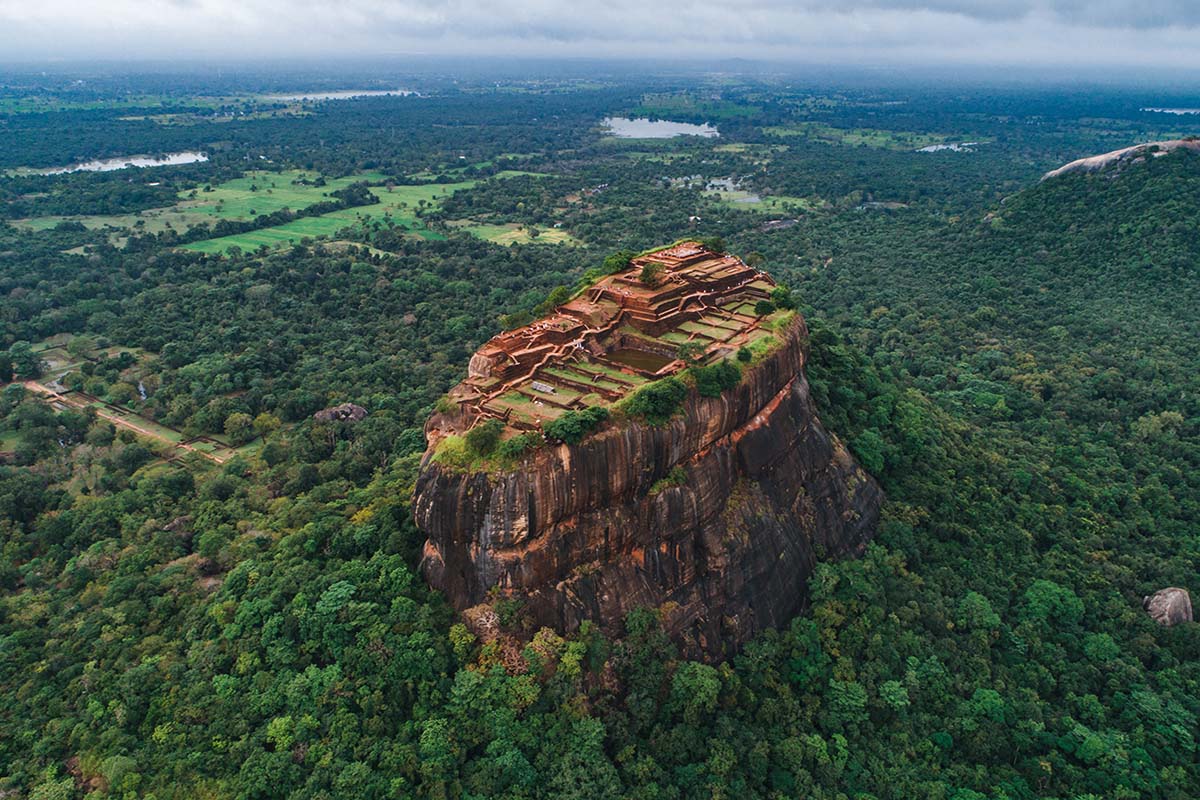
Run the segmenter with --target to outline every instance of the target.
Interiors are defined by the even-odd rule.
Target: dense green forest
[[[85,94],[24,78],[0,98],[0,208],[0,383],[0,573],[0,795],[36,798],[841,798],[991,800],[1196,797],[1200,790],[1200,634],[1195,623],[1161,628],[1142,609],[1142,597],[1168,585],[1196,589],[1200,554],[1200,157],[1183,151],[1111,171],[1037,180],[1068,159],[1188,130],[1137,109],[1153,102],[1131,90],[1096,90],[1086,104],[1071,89],[944,90],[922,86],[832,89],[761,80],[566,78],[527,83],[411,76],[419,95],[314,104],[293,114],[252,98],[275,83],[193,85],[141,110],[102,82]],[[889,495],[878,537],[862,559],[819,565],[809,611],[718,666],[681,660],[650,608],[629,615],[622,638],[533,631],[518,667],[474,638],[415,570],[422,540],[409,508],[426,418],[503,316],[529,310],[615,253],[695,235],[717,236],[791,287],[811,330],[808,374],[821,417],[881,482]],[[251,168],[362,178],[373,188],[463,183],[453,194],[396,217],[349,224],[335,236],[210,254],[178,248],[187,231],[135,225],[165,207],[186,222],[191,201]],[[719,139],[621,140],[606,135],[598,121],[623,112],[718,123]],[[92,158],[203,149],[207,163],[49,176],[35,170]],[[219,459],[113,424],[112,409],[186,441],[217,441]],[[920,152],[895,143],[914,133],[982,143],[967,151]],[[51,382],[95,402],[54,407],[29,381]],[[366,419],[320,422],[313,412],[349,400],[367,409]],[[817,123],[856,138],[778,133]],[[508,246],[479,231],[544,231]],[[129,78],[143,96],[165,92],[160,78]],[[203,120],[215,107],[249,111],[234,121]],[[522,608],[509,605],[501,622],[521,632]],[[2,104],[47,97],[36,113]]]

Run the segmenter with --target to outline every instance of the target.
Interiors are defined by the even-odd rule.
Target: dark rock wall
[[[746,373],[741,385],[717,398],[690,397],[680,415],[662,427],[619,421],[576,446],[544,447],[514,472],[488,475],[447,472],[427,459],[416,486],[415,511],[417,524],[428,536],[421,570],[461,610],[486,600],[490,587],[524,598],[535,622],[568,632],[588,618],[616,634],[626,612],[641,605],[661,608],[665,625],[691,656],[727,657],[759,629],[784,624],[806,605],[806,582],[818,560],[859,554],[874,533],[883,496],[878,486],[819,424],[803,372],[805,328],[798,318],[785,344]],[[679,464],[687,481],[650,493],[651,487]],[[431,420],[431,453],[438,436]]]

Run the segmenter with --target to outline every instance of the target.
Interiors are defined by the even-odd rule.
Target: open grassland
[[[235,112],[226,110],[209,110],[198,112],[177,112],[154,114],[124,116],[119,119],[125,121],[147,121],[166,126],[186,126],[254,121],[282,117],[296,117],[311,116],[313,112],[299,105],[291,105],[281,108],[256,109],[249,105],[250,110],[245,110],[247,106],[243,103],[243,109]]]
[[[493,160],[487,160],[468,164],[462,163],[429,168],[408,176],[411,180],[420,181],[436,180],[439,176],[462,176],[471,170],[480,170],[495,167],[518,166],[519,161],[525,160],[528,156],[517,154],[499,156]],[[548,177],[547,173],[535,172],[516,169],[504,168],[494,173],[495,177],[511,177],[521,175],[532,177]]]
[[[99,110],[164,111],[160,113],[134,114],[121,118],[122,121],[149,120],[164,124],[189,124],[193,122],[217,122],[266,118],[270,116],[303,115],[310,113],[301,102],[291,102],[253,94],[214,95],[141,93],[98,99],[66,91],[16,96],[0,96],[0,114],[20,114]]]
[[[124,108],[135,109],[146,109],[169,108],[185,105],[189,107],[216,107],[230,101],[230,98],[190,96],[183,98],[167,95],[145,94],[127,95],[121,98],[89,99],[73,97],[68,93],[52,94],[34,94],[17,97],[0,97],[0,113],[9,114],[44,113],[77,110],[107,110]]]
[[[21,433],[15,431],[0,431],[0,452],[13,452],[19,445],[22,439]]]
[[[49,230],[64,222],[77,222],[92,230],[111,230],[114,244],[123,244],[124,239],[133,234],[157,234],[171,229],[181,232],[200,225],[211,225],[221,220],[246,221],[283,210],[298,211],[333,199],[333,193],[359,181],[378,184],[370,189],[379,203],[342,209],[317,216],[304,217],[277,226],[189,243],[183,248],[202,253],[224,253],[235,247],[245,251],[296,243],[306,238],[331,237],[346,228],[360,226],[375,221],[389,221],[408,229],[413,235],[427,239],[445,239],[444,234],[429,229],[417,212],[436,208],[444,198],[457,191],[474,187],[480,181],[470,178],[454,182],[401,185],[387,183],[389,177],[377,172],[366,172],[335,178],[326,178],[321,186],[314,185],[320,176],[310,171],[293,170],[278,172],[256,170],[216,186],[198,188],[181,192],[177,205],[130,214],[79,216],[48,216],[15,221],[17,226],[34,231]],[[475,224],[468,220],[460,226],[475,236],[502,244],[538,242],[579,245],[566,231],[540,228],[536,237],[520,226]],[[504,169],[490,178],[500,180],[518,176],[545,177],[544,173]]]
[[[211,221],[211,216],[174,206],[160,209],[151,209],[135,214],[111,215],[47,216],[14,221],[14,225],[32,231],[50,230],[62,222],[79,222],[89,229],[96,230],[111,229],[116,232],[137,233],[157,233],[170,229],[182,231],[199,224],[204,224]]]
[[[298,210],[333,199],[332,193],[358,182],[380,182],[386,180],[386,176],[376,172],[359,173],[338,178],[327,178],[322,186],[311,185],[320,177],[316,173],[292,170],[276,173],[272,172],[252,171],[241,177],[213,187],[211,191],[195,191],[182,194],[180,207],[217,219],[248,220],[285,209]]]
[[[941,134],[862,128],[843,129],[817,122],[802,122],[793,124],[763,128],[763,132],[770,136],[785,138],[801,138],[805,140],[854,147],[861,146],[894,150],[915,150],[922,147],[958,140],[962,138]]]
[[[474,224],[469,220],[461,220],[450,223],[479,238],[503,245],[536,243],[580,246],[580,242],[563,229],[523,226],[515,223],[505,224]]]
[[[389,220],[403,226],[422,238],[443,239],[444,235],[427,229],[417,213],[420,209],[436,207],[441,200],[458,190],[471,188],[477,181],[462,181],[448,184],[403,185],[391,187],[375,187],[370,190],[381,201],[373,205],[343,209],[319,216],[302,218],[282,225],[188,244],[185,249],[208,253],[223,253],[235,247],[245,250],[253,250],[263,245],[270,247],[298,242],[304,238],[327,237],[336,235],[341,230],[379,220]]]
[[[387,178],[379,173],[363,173],[327,180],[324,186],[314,186],[300,181],[316,181],[317,173],[292,170],[281,172],[251,171],[242,177],[214,186],[208,192],[203,188],[181,192],[179,202],[173,206],[147,210],[139,213],[118,215],[48,216],[15,221],[17,226],[36,231],[50,229],[63,222],[78,222],[92,230],[111,229],[127,233],[157,233],[170,229],[184,231],[197,225],[212,223],[222,219],[246,221],[284,209],[300,210],[315,204],[331,200],[333,192],[360,181],[381,182]]]
[[[478,180],[465,180],[452,183],[378,186],[370,190],[380,200],[377,204],[343,209],[318,216],[299,219],[282,225],[188,244],[185,249],[209,253],[224,253],[235,247],[246,250],[296,243],[305,238],[332,237],[345,228],[363,225],[378,221],[390,221],[407,229],[416,237],[433,240],[445,239],[444,234],[429,229],[418,215],[418,211],[437,208],[442,200],[457,191],[469,189],[478,184]],[[528,235],[503,226],[466,226],[467,231],[483,238],[510,244]],[[542,232],[550,243],[577,243],[564,231],[547,229]],[[491,177],[496,179],[539,174],[519,171],[502,171]],[[509,241],[500,241],[505,236],[509,237]]]
[[[731,190],[711,193],[707,195],[728,208],[769,213],[785,213],[791,211],[810,211],[824,206],[822,201],[806,198],[779,195],[775,196],[761,196],[742,190]]]

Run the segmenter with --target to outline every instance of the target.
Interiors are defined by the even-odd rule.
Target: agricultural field
[[[373,222],[392,222],[407,229],[414,235],[427,240],[440,240],[446,238],[443,233],[430,229],[417,214],[419,210],[436,208],[442,199],[458,191],[472,188],[480,182],[474,179],[442,184],[396,185],[372,187],[371,191],[379,200],[379,204],[343,209],[318,216],[303,218],[278,226],[191,243],[184,247],[195,252],[224,253],[236,246],[244,251],[254,250],[264,245],[271,247],[299,242],[303,239],[334,236],[343,229]],[[482,238],[505,244],[529,240],[527,232],[519,232],[500,226],[466,226],[468,231]],[[576,244],[566,232],[547,229],[545,243]],[[518,171],[501,171],[491,178],[502,179],[519,176],[542,176],[538,173]],[[382,180],[378,175],[367,180]],[[364,179],[361,173],[356,179]]]
[[[51,229],[64,222],[77,222],[92,230],[112,229],[114,234],[127,233],[158,233],[169,229],[182,230],[211,221],[211,216],[197,211],[187,210],[177,206],[158,209],[151,209],[135,214],[108,215],[47,216],[13,221],[14,226],[32,231],[42,231]]]
[[[690,159],[693,154],[686,152],[673,152],[665,148],[659,151],[653,152],[645,150],[630,150],[620,153],[621,157],[640,163],[658,163],[669,164],[676,161]],[[602,141],[600,146],[622,148],[627,147],[627,143],[636,141],[639,146],[653,145],[656,140],[639,140],[619,139],[614,137]],[[658,140],[668,142],[672,140]]]
[[[69,93],[33,94],[18,96],[0,97],[0,114],[24,114],[72,111],[109,110],[116,108],[145,109],[174,107],[180,104],[181,98],[169,95],[147,94],[128,95],[119,99],[72,98]],[[196,96],[189,96],[186,101],[189,106],[217,106],[222,102],[222,98],[204,98]]]
[[[578,247],[581,243],[562,228],[528,227],[516,223],[500,224],[477,224],[469,220],[457,220],[449,224],[484,240],[503,245],[536,243],[549,244],[560,244]]]
[[[823,206],[823,201],[813,199],[780,195],[776,196],[765,196],[741,189],[725,190],[709,193],[709,197],[719,201],[722,205],[736,210],[753,211],[768,213],[782,213],[790,211],[808,211],[817,209]]]
[[[374,221],[391,221],[403,226],[422,238],[429,239],[443,239],[445,235],[427,229],[416,213],[423,208],[436,207],[440,200],[457,191],[473,187],[477,183],[474,179],[446,184],[403,185],[391,187],[375,187],[370,190],[379,200],[379,204],[343,209],[318,216],[301,218],[278,226],[186,244],[184,249],[208,253],[224,253],[236,246],[244,251],[254,250],[263,245],[270,247],[298,242],[303,239],[334,235],[346,228]]]
[[[311,116],[313,112],[299,105],[289,105],[282,108],[258,109],[251,105],[243,104],[239,110],[235,111],[223,108],[200,112],[173,112],[154,114],[122,116],[118,119],[125,121],[149,121],[159,125],[170,126],[185,126],[253,121],[284,117],[298,117]]]
[[[360,181],[379,185],[370,190],[379,200],[378,204],[338,210],[320,216],[300,218],[278,226],[190,243],[184,248],[198,252],[223,253],[236,246],[244,251],[293,243],[306,238],[329,237],[346,228],[374,221],[393,221],[425,239],[443,239],[445,235],[428,229],[416,214],[418,210],[435,207],[443,197],[478,184],[478,180],[466,179],[452,183],[400,185],[386,183],[389,177],[379,172],[362,172],[337,178],[325,178],[322,185],[314,185],[320,176],[310,171],[292,170],[277,172],[256,170],[216,186],[200,187],[180,193],[177,205],[121,215],[46,216],[15,221],[16,226],[33,231],[49,230],[64,222],[77,222],[92,230],[112,230],[111,242],[119,247],[130,234],[154,234],[169,230],[183,231],[222,220],[245,221],[283,210],[297,211],[331,199],[334,192]],[[482,238],[507,243],[530,240],[525,233],[482,225],[471,231]],[[520,176],[543,177],[544,173],[505,169],[491,177],[501,179]],[[547,243],[575,243],[565,232],[545,231]]]
[[[290,170],[282,172],[252,171],[241,177],[213,187],[211,191],[197,190],[181,194],[181,203],[179,207],[217,219],[250,220],[258,216],[286,209],[297,210],[332,199],[333,193],[358,182],[379,183],[388,177],[373,171],[336,178],[325,178],[322,186],[311,185],[321,177],[313,172]]]
[[[962,136],[864,128],[838,128],[819,122],[798,122],[788,125],[767,127],[762,130],[766,135],[783,138],[799,138],[809,142],[815,141],[852,147],[860,146],[883,149],[903,151],[960,140]]]
[[[360,173],[350,176],[328,179],[323,186],[314,186],[301,181],[315,181],[319,176],[311,172],[291,170],[282,172],[252,171],[239,178],[214,186],[207,192],[203,187],[181,192],[177,205],[132,214],[116,215],[47,216],[15,221],[14,225],[34,231],[50,229],[63,222],[78,222],[93,230],[112,229],[116,232],[158,233],[170,229],[182,232],[194,226],[224,220],[246,221],[284,209],[299,210],[331,199],[333,192],[360,181],[381,182],[387,178],[379,173]]]

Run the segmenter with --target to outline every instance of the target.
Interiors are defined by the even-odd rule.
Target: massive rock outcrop
[[[1160,157],[1177,150],[1188,150],[1200,153],[1200,139],[1188,138],[1139,144],[1106,153],[1078,159],[1044,174],[1041,181],[1072,173],[1092,173],[1114,168],[1119,169],[1127,165],[1143,162],[1148,158]]]
[[[568,632],[587,619],[618,635],[625,613],[641,605],[660,609],[666,627],[689,655],[716,659],[728,656],[757,631],[785,623],[807,603],[806,582],[818,561],[860,554],[874,533],[882,500],[881,489],[819,421],[803,371],[807,330],[798,314],[781,334],[781,343],[719,397],[705,399],[693,391],[677,415],[661,427],[619,416],[577,445],[553,444],[537,448],[511,471],[467,472],[442,467],[431,457],[441,439],[454,428],[454,420],[436,414],[426,426],[430,444],[415,491],[416,524],[428,535],[422,566],[426,578],[461,611],[498,595],[520,597],[535,623]]]

